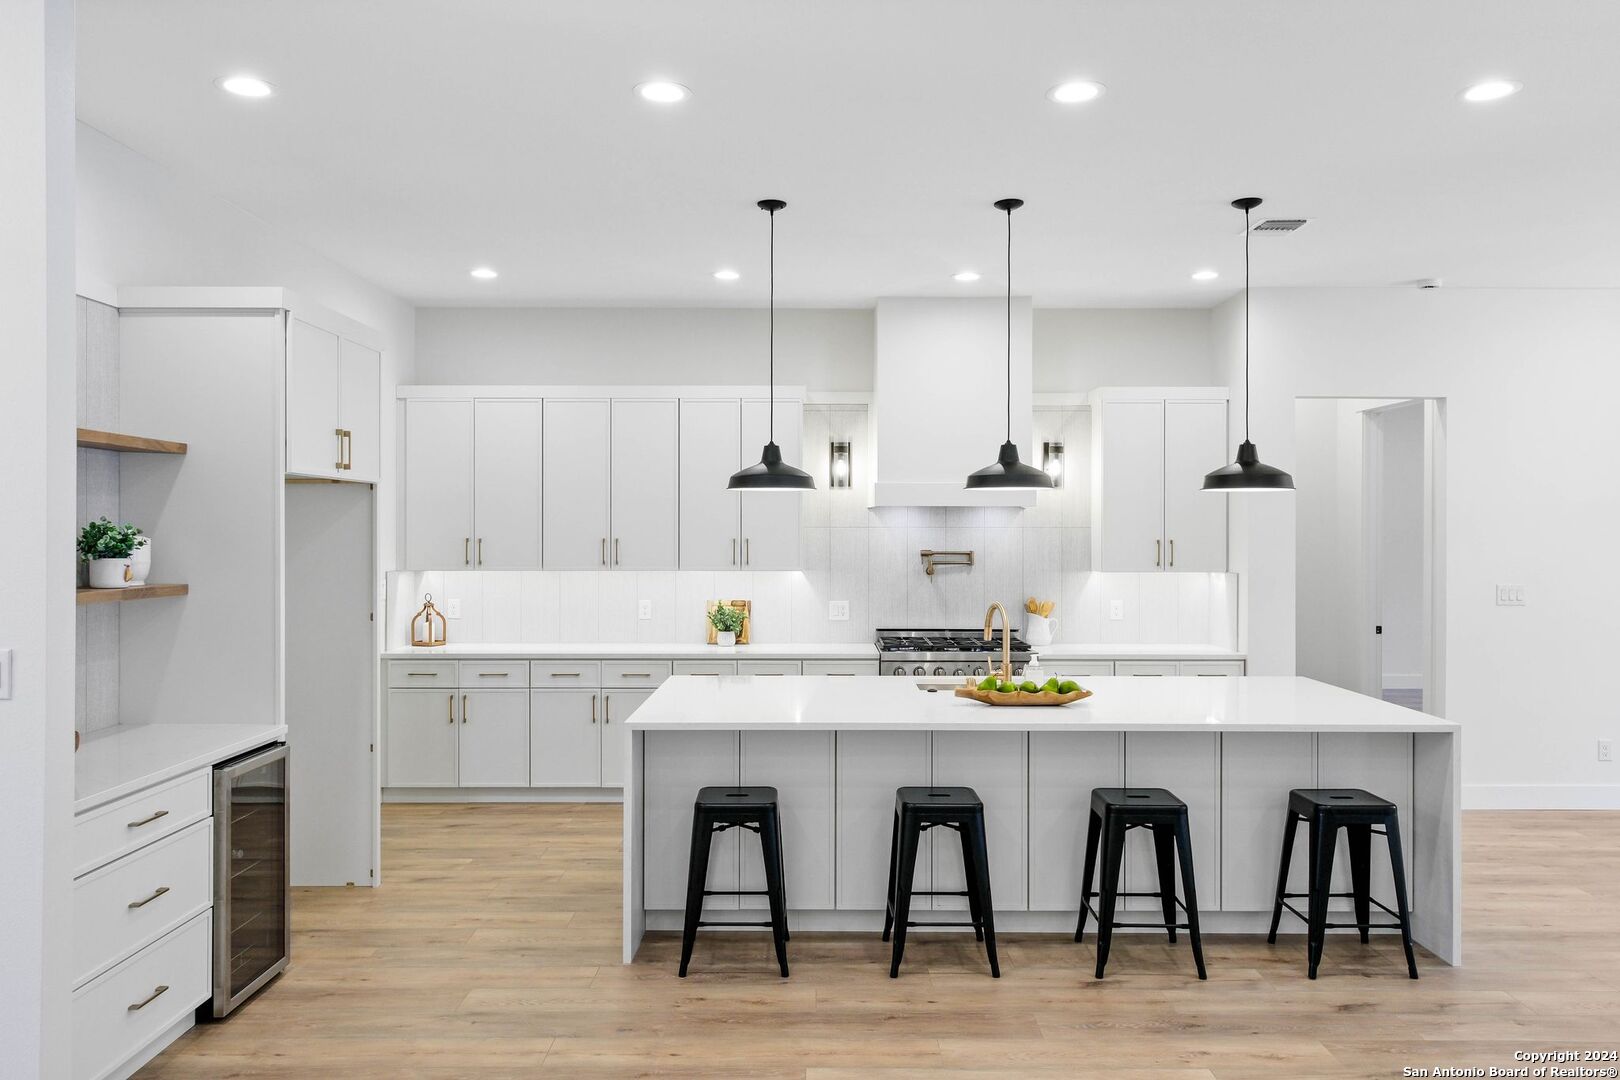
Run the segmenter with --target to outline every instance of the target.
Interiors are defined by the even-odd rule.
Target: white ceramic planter
[[[132,554],[130,558],[131,578],[129,585],[146,585],[151,567],[151,538],[143,537],[140,546]]]
[[[88,560],[88,580],[90,588],[103,589],[118,589],[125,588],[132,584],[132,576],[131,558],[121,559],[98,559]]]
[[[717,639],[716,644],[721,647],[728,648],[733,648],[736,644],[736,634],[733,632],[717,632]]]

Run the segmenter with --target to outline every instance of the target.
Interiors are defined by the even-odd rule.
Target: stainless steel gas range
[[[992,662],[999,663],[1002,631],[997,628],[991,641],[985,641],[981,629],[929,630],[878,629],[875,635],[875,645],[879,649],[880,674],[919,677],[943,677],[987,674]],[[1013,632],[1010,643],[1013,674],[1020,674],[1031,657],[1030,647]]]

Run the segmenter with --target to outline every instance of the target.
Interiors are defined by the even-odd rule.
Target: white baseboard
[[[423,803],[446,804],[469,803],[623,803],[623,791],[619,788],[383,788],[382,803]]]
[[[1385,674],[1381,677],[1383,689],[1414,690],[1419,690],[1423,688],[1423,676],[1419,674]]]
[[[1586,810],[1620,810],[1620,784],[1597,785],[1465,784],[1462,791],[1463,809]]]

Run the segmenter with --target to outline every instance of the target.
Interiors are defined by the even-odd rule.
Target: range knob
[[[891,675],[902,676],[906,674],[906,670],[904,665],[897,665],[892,670]]]
[[[935,676],[944,676],[946,673],[945,669],[943,665],[936,665],[932,674]]]
[[[953,669],[952,674],[957,676],[961,676],[968,673],[961,667],[957,667]]]
[[[918,666],[913,669],[912,675],[921,677],[927,675],[927,670],[925,666]]]

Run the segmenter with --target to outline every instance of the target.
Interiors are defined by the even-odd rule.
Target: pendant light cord
[[[1009,207],[1006,212],[1007,227],[1006,258],[1006,406],[1007,431],[1006,441],[1011,442],[1011,306],[1012,240],[1011,217],[1013,208]]]
[[[769,267],[769,402],[768,413],[769,441],[774,443],[774,227],[775,209],[769,211],[770,219]]]
[[[1250,225],[1251,207],[1244,210],[1245,216],[1245,241],[1244,250],[1245,260],[1244,305],[1245,391],[1245,443],[1250,441],[1249,419],[1250,407],[1250,243],[1252,232]]]

